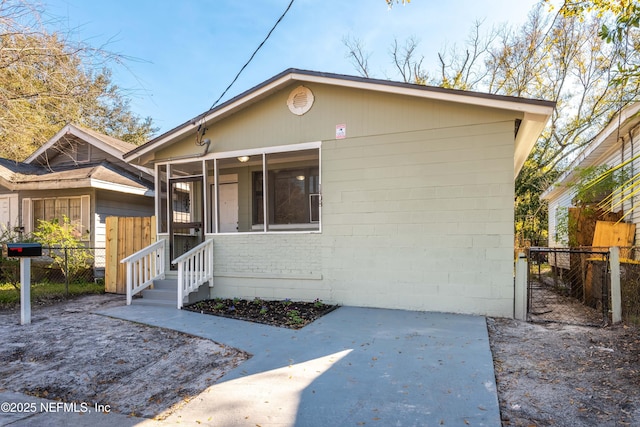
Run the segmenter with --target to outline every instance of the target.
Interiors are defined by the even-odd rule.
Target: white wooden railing
[[[165,275],[164,256],[165,258],[165,240],[161,239],[156,242],[123,259],[119,262],[126,264],[126,283],[127,305],[131,304],[132,298],[136,293],[140,292],[151,285],[155,279],[164,279]]]
[[[177,265],[178,269],[178,290],[177,305],[178,309],[182,308],[183,300],[190,292],[197,291],[200,286],[208,281],[209,287],[213,287],[213,240],[205,240],[205,241],[172,261],[172,265]]]

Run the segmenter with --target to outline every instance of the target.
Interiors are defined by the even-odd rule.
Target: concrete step
[[[155,280],[152,288],[147,288],[140,293],[141,297],[133,300],[133,303],[139,305],[148,305],[168,307],[176,307],[177,301],[177,279],[164,279],[162,280]]]
[[[158,300],[166,300],[175,301],[177,297],[177,289],[172,290],[160,289],[146,289],[141,292],[143,299]]]
[[[133,305],[138,305],[155,306],[160,307],[177,308],[176,301],[161,300],[140,298],[135,298],[131,301]]]
[[[143,290],[140,294],[142,298],[135,298],[133,301],[134,304],[162,306],[170,307],[168,306],[176,307],[177,303],[177,278],[167,278],[169,279],[155,280],[152,289],[150,288]],[[197,292],[192,292],[189,296],[185,296],[185,303],[193,302],[208,298],[208,285],[204,284]]]
[[[153,288],[157,290],[172,290],[177,292],[177,279],[163,279],[161,280],[154,280]]]

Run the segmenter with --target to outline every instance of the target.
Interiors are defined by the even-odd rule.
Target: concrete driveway
[[[189,333],[246,351],[254,356],[223,377],[222,381],[206,390],[168,418],[162,424],[229,426],[445,426],[501,426],[492,359],[485,318],[474,316],[349,307],[342,307],[298,331],[173,309],[141,306],[125,306],[108,309],[100,314]]]

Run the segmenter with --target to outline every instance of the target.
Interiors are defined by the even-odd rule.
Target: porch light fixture
[[[251,158],[248,156],[241,156],[237,157],[237,160],[242,163],[248,162],[247,161]]]
[[[303,181],[305,180],[305,176],[303,175],[297,175],[296,178],[298,181]]]

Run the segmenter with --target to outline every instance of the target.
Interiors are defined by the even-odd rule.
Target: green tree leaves
[[[106,65],[122,63],[123,58],[100,48],[94,48],[82,43],[72,43],[59,32],[49,32],[41,22],[42,11],[28,1],[14,0],[2,0],[0,4],[0,157],[22,160],[51,137],[67,123],[75,123],[135,144],[143,143],[156,131],[150,118],[142,119],[131,112],[128,100],[117,85],[112,83],[110,70]]]

